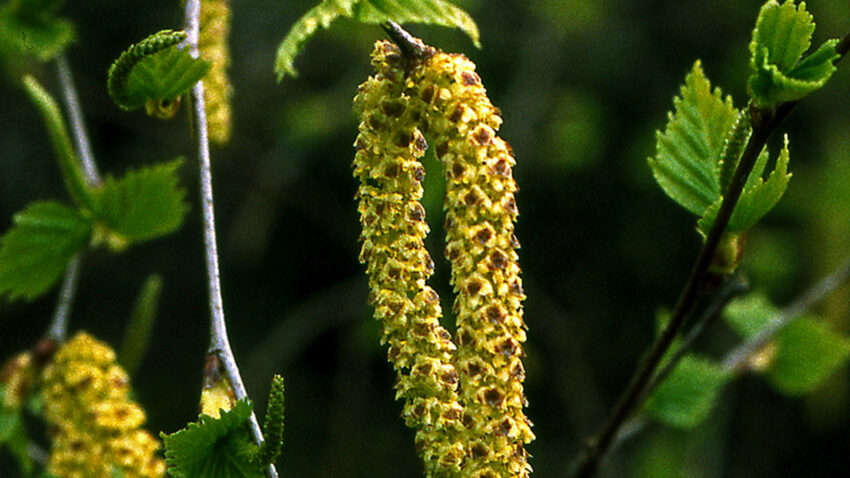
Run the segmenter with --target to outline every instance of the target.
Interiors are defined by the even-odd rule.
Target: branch
[[[77,158],[89,186],[98,186],[102,181],[95,162],[84,124],[83,117],[69,64],[63,53],[56,58],[56,64],[62,92],[63,101],[66,108],[77,150]],[[46,333],[46,338],[58,342],[63,342],[67,334],[68,321],[76,292],[81,259],[80,254],[70,261],[66,269],[58,300],[53,317]]]
[[[192,102],[194,106],[193,118],[197,135],[199,161],[205,249],[211,314],[209,355],[216,355],[219,359],[226,377],[232,387],[237,400],[249,399],[228,339],[222,299],[215,228],[214,205],[212,185],[211,168],[205,107],[203,81],[199,81],[192,89]],[[191,55],[195,58],[199,57],[198,43],[200,8],[200,0],[186,0],[185,16],[187,42]],[[252,410],[250,421],[251,436],[259,447],[263,442],[263,436],[255,414]],[[277,478],[279,474],[271,463],[266,470],[267,478]]]
[[[596,435],[587,441],[583,453],[577,461],[577,466],[570,475],[575,478],[588,478],[594,475],[602,458],[611,446],[621,427],[642,402],[663,357],[682,327],[684,320],[694,305],[708,277],[708,269],[755,162],[770,136],[800,101],[793,101],[779,104],[775,108],[761,109],[751,103],[750,112],[753,130],[726,193],[715,221],[705,240],[685,286],[672,313],[670,321],[644,357],[625,390],[618,400],[607,421]],[[841,59],[850,47],[849,34],[838,44],[837,49]]]
[[[421,40],[415,37],[405,30],[396,22],[391,20],[382,24],[382,27],[393,41],[399,48],[406,59],[417,62],[425,60],[431,57],[436,53],[436,49],[426,44]]]
[[[56,63],[65,105],[68,111],[71,127],[76,144],[79,162],[83,169],[84,174],[90,186],[97,186],[102,182],[90,145],[85,127],[81,108],[79,104],[78,97],[68,62],[64,54],[60,54],[56,59]]]
[[[746,370],[748,362],[752,355],[773,339],[775,335],[791,322],[803,315],[812,305],[850,280],[850,257],[845,263],[831,274],[823,278],[804,293],[771,318],[767,326],[760,332],[727,354],[722,363],[723,367],[735,374],[739,374]]]

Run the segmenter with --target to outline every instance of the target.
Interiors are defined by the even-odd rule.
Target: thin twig
[[[193,116],[198,142],[198,146],[205,249],[211,314],[210,343],[208,353],[217,355],[237,400],[247,400],[248,396],[227,335],[221,289],[215,225],[212,179],[204,96],[204,86],[202,81],[198,81],[192,89]],[[187,0],[185,14],[187,42],[191,55],[195,58],[199,57],[198,43],[200,8],[200,0]],[[251,436],[259,447],[263,442],[263,436],[255,414],[252,410],[250,421]],[[266,469],[267,478],[277,478],[278,474],[272,463]]]
[[[771,318],[767,326],[757,334],[727,354],[722,363],[724,368],[736,374],[742,373],[746,368],[751,356],[773,339],[775,335],[791,322],[801,316],[814,304],[850,280],[850,258],[848,258],[843,265],[828,276],[820,280],[804,293],[785,307],[781,311]]]
[[[671,315],[670,321],[644,357],[625,390],[618,400],[607,421],[596,435],[588,440],[575,468],[569,475],[575,478],[588,478],[594,475],[601,459],[611,446],[621,427],[642,402],[656,369],[683,325],[685,319],[696,302],[699,293],[706,281],[709,267],[751,171],[768,138],[790,113],[799,101],[793,101],[780,104],[770,109],[762,109],[751,104],[750,111],[753,130],[723,200],[719,211],[702,247],[685,286]],[[850,45],[850,41],[846,36],[836,48],[842,59]]]
[[[382,24],[383,28],[394,42],[399,48],[405,58],[415,61],[422,61],[428,59],[436,53],[436,49],[426,44],[421,40],[412,35],[395,22],[390,20]]]
[[[60,54],[56,59],[56,63],[65,105],[68,111],[71,127],[76,144],[79,161],[89,185],[96,186],[102,182],[89,142],[78,97],[69,65],[64,54]]]
[[[77,149],[77,160],[82,168],[87,183],[91,186],[96,186],[100,184],[101,180],[90,145],[84,124],[83,117],[70,67],[64,54],[60,54],[56,60],[57,69],[63,101],[66,108]],[[46,333],[46,337],[57,342],[62,342],[66,338],[70,314],[77,288],[81,260],[81,256],[77,255],[69,263],[66,269],[58,300],[53,317]]]
[[[739,375],[749,370],[748,364],[753,355],[772,339],[787,325],[800,317],[816,303],[837,289],[850,281],[850,258],[847,258],[844,264],[833,272],[816,283],[772,317],[763,331],[743,343],[728,353],[722,362],[722,368],[735,375]],[[622,426],[613,445],[612,449],[638,432],[649,423],[644,416],[640,415],[630,420]],[[670,366],[664,368],[653,383],[660,383],[660,378]],[[736,288],[731,291],[733,296],[743,292],[741,288]],[[681,348],[685,348],[686,337]],[[693,329],[688,337],[694,336]]]
[[[47,339],[53,340],[59,343],[63,342],[67,335],[68,321],[76,292],[79,275],[79,269],[81,260],[79,254],[71,260],[66,268],[65,274],[59,296],[51,322],[45,335]]]
[[[681,360],[690,352],[694,344],[702,335],[705,330],[718,319],[728,303],[737,296],[744,293],[748,290],[748,285],[744,282],[733,278],[726,281],[719,292],[690,330],[684,334],[676,351],[665,365],[654,377],[647,388],[646,394],[650,394],[676,367]]]

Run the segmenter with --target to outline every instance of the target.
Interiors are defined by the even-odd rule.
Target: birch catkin
[[[531,469],[524,446],[535,438],[523,409],[526,404],[522,383],[525,373],[521,360],[523,343],[526,339],[521,302],[524,298],[516,249],[520,246],[513,232],[517,211],[514,194],[518,188],[511,175],[515,161],[511,148],[495,134],[501,123],[500,112],[491,103],[472,62],[463,56],[438,52],[417,66],[411,76],[446,179],[446,255],[452,266],[452,282],[456,295],[454,309],[456,314],[458,347],[455,362],[460,377],[459,396],[465,410],[463,420],[470,449],[464,468],[466,476],[485,478],[529,476]]]
[[[145,420],[145,414],[141,407],[129,398],[129,379],[126,373],[115,361],[115,353],[111,348],[84,333],[79,333],[59,349],[43,373],[44,415],[51,427],[52,445],[47,469],[51,475],[60,478],[109,478],[116,476],[131,478],[152,478],[165,476],[165,463],[156,453],[160,445],[157,439],[141,428]]]
[[[211,61],[211,68],[204,81],[204,96],[209,138],[212,142],[221,145],[225,144],[229,141],[231,133],[231,105],[232,87],[226,70],[230,64],[230,56],[228,44],[231,14],[228,0],[201,0],[201,6],[200,27],[198,45],[201,58]]]
[[[427,476],[458,476],[461,464],[467,454],[460,439],[462,410],[456,392],[458,377],[452,358],[455,347],[448,332],[438,323],[441,312],[437,293],[425,284],[435,267],[423,243],[428,230],[422,203],[424,169],[419,159],[423,156],[427,145],[418,126],[421,118],[417,103],[405,93],[406,83],[403,60],[397,48],[388,42],[378,42],[371,59],[376,73],[360,86],[355,102],[355,109],[361,120],[355,147],[354,174],[360,181],[357,197],[362,227],[360,260],[367,264],[371,302],[382,325],[382,342],[389,345],[388,358],[398,373],[397,398],[404,400],[403,416],[407,425],[416,430],[416,446],[424,460]]]

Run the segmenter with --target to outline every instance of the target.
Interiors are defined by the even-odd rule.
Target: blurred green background
[[[443,50],[462,52],[475,61],[491,99],[504,112],[501,136],[513,146],[517,159],[520,254],[527,294],[525,316],[529,329],[526,388],[537,440],[529,446],[536,477],[561,477],[584,439],[597,429],[653,337],[655,310],[673,305],[700,246],[694,218],[663,195],[645,162],[687,71],[699,57],[707,76],[743,107],[750,35],[761,1],[459,0],[479,24],[483,49],[477,51],[461,33],[440,27],[409,26],[410,31]],[[359,226],[350,166],[357,125],[350,105],[358,84],[370,73],[368,54],[374,41],[385,37],[380,28],[341,20],[315,37],[296,61],[301,76],[276,84],[272,67],[276,47],[289,28],[317,0],[233,0],[232,42],[235,127],[231,145],[212,151],[225,309],[236,355],[260,412],[272,373],[286,377],[285,449],[278,463],[283,477],[421,477],[412,431],[404,427],[392,391],[394,375],[378,342],[378,327],[367,306],[365,269],[357,262]],[[148,274],[159,272],[165,287],[149,352],[133,379],[137,397],[148,409],[149,429],[173,432],[197,416],[208,317],[195,159],[186,112],[169,122],[120,111],[106,95],[106,70],[123,49],[153,32],[182,25],[180,2],[155,0],[138,3],[69,0],[62,13],[78,25],[78,42],[68,51],[100,170],[119,175],[131,167],[187,156],[181,174],[194,208],[180,232],[116,255],[100,250],[86,255],[71,325],[118,345],[137,293]],[[651,425],[610,456],[603,477],[848,477],[850,451],[848,373],[844,369],[815,394],[799,399],[783,398],[758,377],[747,377],[729,386],[709,421],[689,433]],[[778,133],[790,133],[792,182],[782,203],[748,235],[743,273],[781,306],[838,265],[850,251],[850,65],[843,64],[825,89],[804,100]],[[67,198],[43,124],[22,91],[5,76],[0,87],[0,231],[10,227],[12,214],[36,199]],[[0,303],[0,355],[4,358],[32,345],[46,328],[55,302],[55,292],[33,303]],[[850,3],[814,0],[807,5],[818,25],[814,42],[844,35],[850,28]],[[432,256],[441,258],[442,217],[436,171],[430,167],[427,202]],[[850,291],[845,288],[818,305],[817,311],[838,330],[848,331]],[[699,343],[699,350],[718,357],[735,344],[735,336],[718,325]],[[438,259],[434,281],[446,311],[452,310],[447,263]],[[55,66],[47,63],[36,74],[58,98]],[[6,451],[0,452],[0,476],[17,476]],[[782,135],[770,142],[776,153]]]

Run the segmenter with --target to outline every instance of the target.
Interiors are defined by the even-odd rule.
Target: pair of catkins
[[[512,168],[516,161],[508,144],[495,134],[501,123],[500,112],[490,101],[472,62],[462,55],[447,54],[419,44],[421,55],[405,55],[391,42],[377,42],[371,58],[375,73],[360,86],[354,105],[360,121],[353,167],[360,184],[356,197],[362,225],[360,260],[367,266],[371,301],[382,327],[382,343],[388,344],[388,358],[398,373],[396,398],[405,400],[402,414],[407,425],[416,430],[416,445],[429,476],[456,476],[486,478],[529,476],[531,469],[524,446],[535,438],[524,411],[522,344],[526,339],[521,302],[524,298],[516,249],[520,246],[513,232],[517,213]],[[456,342],[440,323],[441,311],[438,294],[426,284],[435,266],[423,242],[429,230],[422,204],[424,169],[421,160],[428,145],[426,135],[434,147],[446,181],[445,206],[446,256],[451,263],[451,280],[455,292]]]

